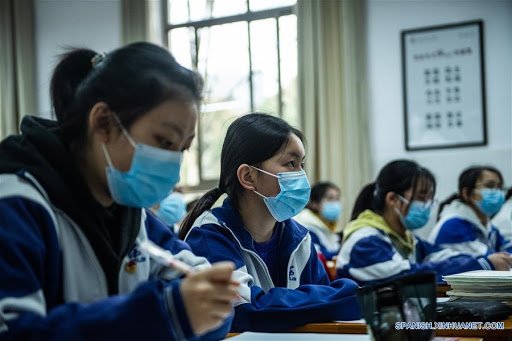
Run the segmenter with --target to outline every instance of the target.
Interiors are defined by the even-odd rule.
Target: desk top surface
[[[367,325],[360,322],[344,322],[312,323],[293,329],[292,332],[309,333],[322,333],[345,334],[367,334]],[[487,330],[481,329],[477,330],[459,329],[441,329],[436,331],[436,336],[457,337],[455,336],[462,337],[507,337],[512,338],[512,316],[504,321],[504,329],[500,330]]]

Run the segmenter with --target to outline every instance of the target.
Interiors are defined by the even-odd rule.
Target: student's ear
[[[107,143],[111,137],[111,134],[116,123],[113,117],[113,113],[105,102],[97,102],[91,109],[89,113],[88,120],[88,127],[90,134],[94,135],[98,135],[103,143]]]
[[[238,167],[237,172],[237,177],[239,182],[242,187],[243,188],[252,191],[253,191],[257,188],[255,186],[256,172],[253,168],[246,164],[243,164]]]
[[[314,211],[319,213],[320,209],[321,204],[317,202],[311,201],[308,204],[308,208],[309,208]]]
[[[390,207],[395,206],[396,206],[395,202],[396,204],[397,197],[396,193],[392,192],[388,192],[385,197],[385,202],[386,206]]]
[[[461,192],[462,198],[461,198],[464,202],[468,203],[471,202],[472,197],[473,193],[473,191],[466,187],[464,187]]]

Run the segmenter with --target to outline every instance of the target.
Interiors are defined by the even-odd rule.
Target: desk
[[[349,322],[329,322],[327,323],[312,323],[293,329],[292,332],[309,333],[353,334],[363,334],[367,333],[367,327],[365,323]],[[445,337],[457,337],[482,338],[486,341],[512,341],[512,315],[509,319],[505,320],[505,330],[437,330],[435,335]]]
[[[449,296],[445,293],[449,290],[451,290],[451,286],[447,284],[437,284],[436,287],[436,296],[439,297],[447,297]]]

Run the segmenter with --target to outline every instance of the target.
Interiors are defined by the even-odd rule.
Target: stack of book
[[[495,300],[512,301],[512,271],[499,271],[480,270],[476,271],[473,271],[461,273],[453,275],[443,276],[443,279],[452,287],[446,294],[452,298],[473,298],[481,300]]]

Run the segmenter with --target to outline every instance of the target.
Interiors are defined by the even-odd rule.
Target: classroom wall
[[[494,165],[502,171],[507,185],[512,185],[512,16],[512,0],[445,0],[441,1],[427,0],[408,1],[402,0],[391,1],[377,0],[368,0],[367,9],[367,35],[370,130],[373,175],[376,176],[380,168],[394,158],[411,158],[428,167],[435,174],[438,181],[437,197],[443,199],[456,190],[458,175],[463,168],[472,164],[481,163]],[[403,105],[400,31],[405,29],[466,21],[481,18],[484,22],[484,42],[488,137],[488,146],[463,148],[409,152],[405,150],[403,123]]]
[[[121,42],[121,0],[35,0],[36,53],[38,101],[38,111],[41,116],[50,117],[51,105],[49,94],[49,85],[51,74],[57,60],[57,56],[68,46],[77,47],[88,47],[100,52],[108,51],[119,46]]]

